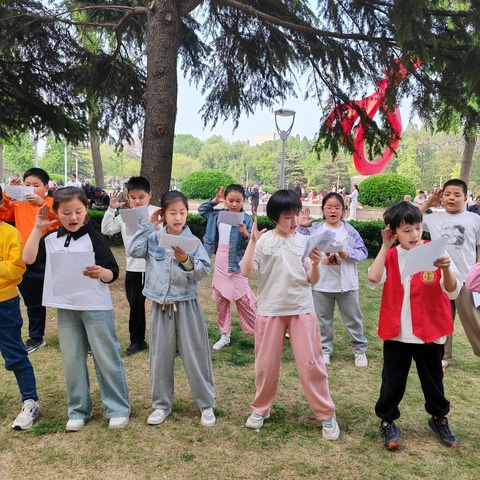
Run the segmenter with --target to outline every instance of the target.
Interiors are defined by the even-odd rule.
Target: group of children
[[[215,426],[215,389],[205,316],[198,300],[198,283],[211,272],[211,256],[216,254],[212,285],[221,337],[212,348],[218,351],[231,343],[231,301],[235,301],[243,333],[255,334],[255,395],[246,427],[258,430],[270,416],[277,389],[283,343],[288,334],[303,391],[316,419],[322,422],[322,436],[328,440],[338,440],[340,433],[329,388],[326,368],[333,351],[333,309],[336,302],[350,339],[356,367],[367,367],[367,346],[359,303],[356,263],[367,257],[367,250],[357,231],[342,219],[345,209],[342,196],[333,192],[322,198],[323,221],[309,226],[309,215],[294,190],[278,190],[267,203],[267,217],[276,225],[272,231],[261,230],[244,211],[245,191],[240,184],[218,189],[215,197],[201,204],[198,212],[208,220],[203,245],[187,227],[188,201],[182,193],[174,190],[163,195],[158,208],[149,205],[151,196],[148,180],[134,176],[127,184],[130,208],[149,206],[149,219],[140,219],[136,233],[128,236],[122,217],[114,214],[122,203],[114,193],[102,223],[102,234],[122,233],[127,255],[126,289],[130,310],[130,344],[125,353],[130,356],[149,347],[145,340],[145,297],[152,300],[150,323],[150,380],[153,411],[146,421],[151,425],[161,424],[172,412],[175,358],[180,355],[203,426]],[[39,188],[39,192],[28,198],[30,227],[24,229],[22,258],[22,239],[14,228],[1,222],[0,292],[0,346],[7,368],[15,372],[24,405],[12,427],[21,429],[30,428],[39,411],[33,368],[20,335],[22,322],[16,286],[25,281],[25,265],[39,269],[43,283],[41,306],[57,307],[58,331],[68,397],[68,431],[79,431],[92,414],[87,365],[88,350],[92,351],[103,407],[111,429],[128,426],[130,411],[127,382],[115,328],[113,307],[107,284],[118,278],[118,265],[103,237],[88,224],[88,201],[80,189],[70,186],[56,192],[51,206]],[[470,292],[462,285],[468,272],[473,272],[480,238],[480,220],[469,218],[453,227],[464,234],[461,244],[457,235],[447,247],[448,254],[434,262],[434,272],[421,272],[403,279],[400,274],[409,250],[422,244],[422,211],[405,201],[388,208],[384,217],[387,226],[382,232],[382,246],[368,273],[370,287],[383,286],[378,335],[385,341],[381,391],[375,408],[386,448],[395,449],[400,443],[400,431],[393,421],[400,417],[398,406],[404,394],[412,357],[416,363],[430,418],[428,423],[443,444],[453,448],[459,443],[448,427],[449,401],[444,397],[442,361],[446,337],[454,331],[450,301],[454,299],[475,354],[480,350],[480,329]],[[466,185],[458,179],[445,184],[442,194],[446,218],[423,218],[433,238],[444,235],[452,218],[455,224],[466,199]],[[92,280],[77,291],[57,289],[57,269],[68,268],[70,255],[82,253],[87,264],[77,266],[78,274]],[[320,252],[316,247],[303,259],[307,235],[329,232],[334,240],[331,251]],[[8,199],[0,210],[0,218],[17,222],[15,213],[26,206]],[[248,277],[258,273],[258,298],[248,286]],[[35,177],[45,181],[36,170],[25,173],[24,185]],[[225,203],[225,214],[214,206]],[[478,290],[477,275],[470,282]]]

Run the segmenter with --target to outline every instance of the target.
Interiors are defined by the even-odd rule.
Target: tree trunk
[[[3,150],[3,144],[0,140],[0,183],[3,183],[5,179],[4,174],[4,169]]]
[[[90,134],[90,141],[91,151],[93,162],[94,173],[95,179],[95,185],[104,188],[104,177],[102,161],[100,150],[100,143],[98,139],[94,134]]]
[[[476,144],[476,136],[465,136],[465,144],[461,162],[460,179],[464,181],[468,185],[474,153]]]
[[[141,175],[145,177],[150,181],[153,194],[152,199],[152,204],[158,204],[162,194],[168,191],[170,183],[177,104],[177,61],[179,46],[180,18],[178,10],[179,1],[173,0],[152,1],[153,8],[147,16],[148,27],[147,68],[147,86],[145,95],[146,109],[143,144]]]

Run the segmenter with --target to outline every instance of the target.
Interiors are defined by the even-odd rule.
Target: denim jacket
[[[159,236],[167,233],[166,227],[159,231],[155,229],[155,225],[142,218],[139,222],[139,228],[127,248],[127,253],[133,257],[146,259],[145,282],[143,293],[146,297],[160,304],[169,304],[181,301],[196,299],[198,295],[198,282],[211,272],[211,263],[203,245],[200,241],[195,252],[188,252],[193,264],[193,269],[188,271],[176,260],[172,251],[159,247]],[[187,225],[179,236],[194,237]]]
[[[198,211],[207,221],[206,233],[203,239],[205,249],[211,258],[216,252],[218,247],[218,215],[220,211],[225,209],[214,209],[214,205],[210,199],[199,206]],[[230,234],[228,262],[228,273],[240,272],[240,268],[239,264],[242,259],[248,244],[249,239],[244,239],[236,226],[232,226]],[[251,217],[241,209],[244,214],[244,223],[249,234],[252,228],[253,223]]]

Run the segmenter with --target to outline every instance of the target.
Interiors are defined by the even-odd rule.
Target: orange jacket
[[[37,213],[40,207],[26,202],[20,202],[4,195],[4,206],[0,208],[0,221],[13,222],[21,235],[23,244],[25,244],[34,226]],[[42,202],[49,205],[49,220],[55,220],[57,217],[53,210],[53,198],[49,197],[45,197]],[[57,229],[60,225],[55,225],[45,229],[43,233],[44,235],[47,231]]]

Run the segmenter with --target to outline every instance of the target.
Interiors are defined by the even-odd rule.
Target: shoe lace
[[[323,426],[327,428],[333,428],[334,426],[334,417],[332,417],[328,419],[323,421]]]

